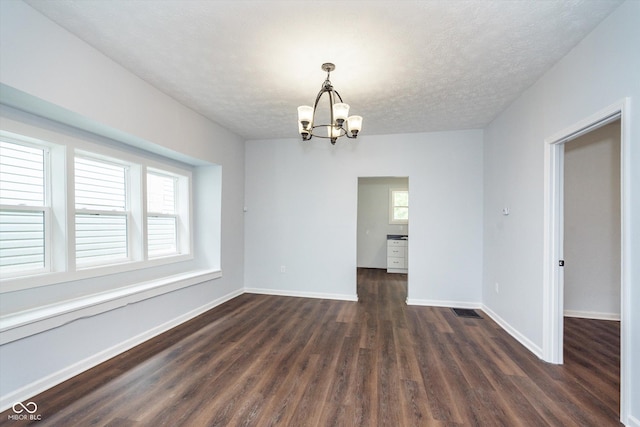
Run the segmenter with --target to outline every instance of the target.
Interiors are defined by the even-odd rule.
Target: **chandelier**
[[[327,72],[327,76],[317,96],[313,107],[309,106],[302,106],[298,107],[298,127],[303,141],[310,140],[313,136],[330,139],[334,145],[339,137],[346,136],[349,138],[356,138],[362,127],[362,116],[348,116],[350,106],[344,103],[340,95],[333,87],[329,79],[330,74],[335,68],[334,63],[323,63],[321,69]],[[329,98],[329,124],[316,124],[316,113],[318,104],[321,98],[326,93]]]

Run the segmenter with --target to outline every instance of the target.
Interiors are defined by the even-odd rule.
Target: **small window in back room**
[[[408,190],[404,189],[391,189],[390,192],[390,224],[408,224],[409,214],[409,199]]]

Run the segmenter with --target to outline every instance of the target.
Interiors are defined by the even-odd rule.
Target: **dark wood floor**
[[[358,272],[359,303],[245,294],[56,387],[31,399],[38,404],[39,425],[74,426],[104,425],[123,426],[431,426],[619,426],[619,323],[566,319],[565,366],[553,366],[540,361],[481,312],[483,320],[456,317],[449,308],[405,306],[407,276],[388,274],[382,270],[362,269]],[[20,425],[15,421],[6,421],[10,410],[0,415],[0,425]]]

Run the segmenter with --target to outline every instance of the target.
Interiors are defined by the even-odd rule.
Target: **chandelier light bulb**
[[[314,114],[314,110],[313,107],[307,106],[298,106],[298,120],[302,125],[303,129],[308,129],[312,123]]]
[[[355,116],[349,116],[347,120],[348,126],[349,131],[353,133],[355,136],[361,130],[362,126],[362,122],[363,118],[361,116],[357,116],[353,115]]]
[[[305,140],[309,139],[310,135],[310,131],[309,129],[305,129],[302,123],[300,122],[298,122],[298,126],[300,135],[302,136],[303,140]]]
[[[333,113],[335,124],[341,126],[348,117],[349,109],[349,105],[345,103],[335,103],[333,106]]]
[[[329,138],[332,139],[336,139],[341,136],[341,128],[337,126],[328,126],[327,129],[327,133]]]

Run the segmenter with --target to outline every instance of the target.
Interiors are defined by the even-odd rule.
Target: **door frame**
[[[381,175],[357,175],[356,178],[356,258],[356,270],[358,267],[358,240],[359,234],[358,230],[359,224],[359,201],[360,179],[407,179],[407,189],[411,195],[410,184],[411,180],[409,175],[395,175],[391,174],[387,175],[383,174]],[[409,268],[407,265],[407,296],[405,302],[406,305],[409,298]],[[408,224],[406,224],[407,232],[408,234]],[[356,284],[356,295],[357,293],[357,282]],[[407,241],[407,245],[410,245],[409,241]],[[407,252],[409,247],[407,246]]]
[[[631,179],[630,156],[630,98],[625,98],[545,139],[544,192],[543,313],[543,360],[556,364],[563,364],[563,339],[564,281],[563,269],[558,262],[563,259],[564,219],[563,205],[564,171],[564,143],[574,139],[620,118],[621,124],[620,187],[621,195],[621,313],[620,419],[624,422],[628,417],[630,389],[627,372],[631,358],[629,344],[631,340],[628,324],[630,313],[631,262],[630,257],[630,187]]]

